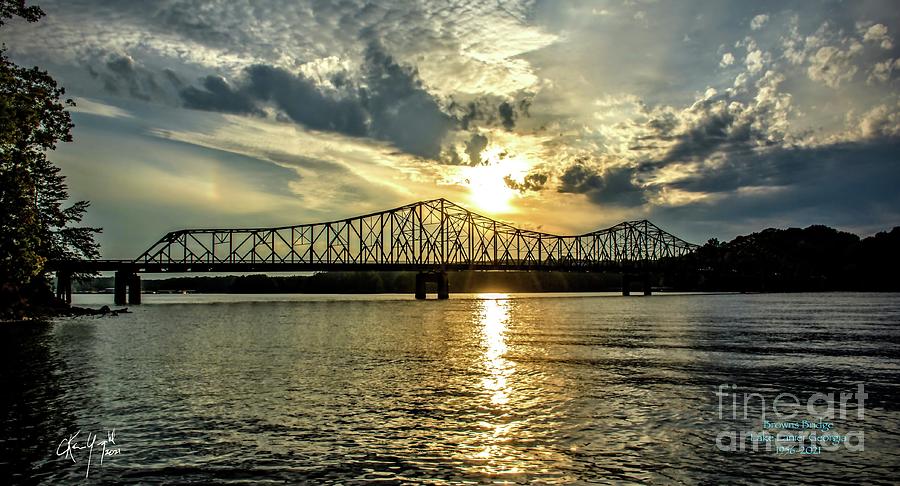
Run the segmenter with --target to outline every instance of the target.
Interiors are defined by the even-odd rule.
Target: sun
[[[503,157],[501,148],[489,148],[482,153],[488,164],[474,167],[467,167],[464,174],[470,192],[469,201],[482,211],[490,213],[506,213],[515,212],[512,203],[518,192],[509,187],[505,180],[507,176],[518,180],[527,171],[527,164],[514,158]]]
[[[499,167],[485,166],[470,168],[468,176],[470,193],[469,198],[474,205],[483,210],[492,213],[500,213],[509,212],[512,208],[510,203],[515,193],[506,183]]]

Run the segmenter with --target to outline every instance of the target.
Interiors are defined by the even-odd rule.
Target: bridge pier
[[[448,276],[446,272],[441,272],[436,275],[437,276],[438,290],[438,299],[449,299],[449,280]]]
[[[141,304],[141,281],[140,277],[137,273],[133,273],[129,275],[128,287],[129,285],[129,291],[128,296],[129,304],[136,305]]]
[[[141,304],[141,287],[140,276],[133,271],[121,269],[116,271],[114,282],[114,305],[124,305],[128,303],[133,305],[137,305]]]
[[[126,305],[127,273],[121,269],[115,272],[114,285],[114,305]]]
[[[417,273],[415,283],[415,298],[418,300],[422,300],[426,299],[426,281],[424,273]]]
[[[57,280],[56,297],[61,300],[65,301],[67,304],[71,304],[72,298],[72,273],[65,271],[57,271]]]
[[[630,296],[633,278],[640,278],[643,295],[648,296],[652,295],[652,273],[646,272],[638,276],[627,273],[622,273],[622,296]]]
[[[426,288],[427,282],[433,282],[437,284],[437,295],[438,299],[449,299],[449,279],[446,272],[440,271],[442,272],[419,272],[416,276],[416,282],[415,297],[419,300],[423,300],[427,298]]]

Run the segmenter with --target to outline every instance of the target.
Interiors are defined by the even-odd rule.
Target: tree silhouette
[[[0,51],[0,207],[2,211],[0,224],[0,316],[17,318],[30,314],[42,302],[48,302],[51,296],[44,268],[48,259],[93,258],[98,256],[98,246],[93,237],[100,229],[73,226],[81,221],[89,203],[83,200],[64,207],[69,197],[64,177],[47,157],[47,152],[55,149],[58,142],[70,142],[73,125],[66,107],[75,105],[71,99],[61,101],[65,92],[47,72],[36,67],[26,68],[18,66],[7,57],[5,44]],[[30,22],[36,22],[45,14],[39,7],[25,6],[24,1],[0,0],[0,27],[13,17],[20,17]]]

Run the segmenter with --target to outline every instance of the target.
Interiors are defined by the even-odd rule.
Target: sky
[[[769,227],[802,227],[822,223],[865,236],[900,224],[900,11],[892,1],[598,1],[394,2],[340,1],[49,0],[38,3],[48,15],[38,23],[10,22],[0,35],[14,61],[47,69],[73,97],[74,142],[61,145],[51,156],[67,177],[72,197],[93,202],[85,222],[105,228],[100,238],[104,258],[134,258],[166,232],[182,228],[278,226],[338,219],[442,196],[476,212],[524,227],[559,234],[579,234],[627,220],[646,219],[691,242],[725,239]]]

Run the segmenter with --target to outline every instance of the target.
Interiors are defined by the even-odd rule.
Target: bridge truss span
[[[330,222],[270,228],[224,229],[187,229],[168,233],[135,260],[134,265],[162,268],[213,267],[231,268],[242,267],[257,269],[273,268],[321,270],[359,269],[386,270],[551,270],[590,271],[649,263],[685,255],[698,247],[662,230],[647,220],[624,222],[611,227],[580,235],[564,236],[524,229],[474,213],[444,198],[418,202],[397,208]]]

